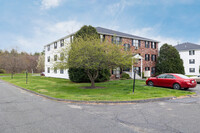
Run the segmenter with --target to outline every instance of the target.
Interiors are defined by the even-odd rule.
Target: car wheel
[[[154,85],[152,81],[148,81],[148,85],[151,86],[153,86]]]
[[[181,87],[178,83],[175,83],[173,86],[173,88],[178,90],[182,88]]]
[[[190,88],[184,88],[184,90],[188,90]]]

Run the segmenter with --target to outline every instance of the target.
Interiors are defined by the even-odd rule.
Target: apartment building
[[[156,62],[158,55],[158,41],[146,38],[133,35],[113,30],[100,27],[95,27],[100,36],[101,40],[106,40],[115,44],[122,45],[123,45],[125,51],[126,50],[130,50],[133,52],[133,56],[136,54],[140,55],[141,59],[138,60],[137,64],[135,64],[137,71],[138,75],[140,72],[149,71],[151,72],[151,76],[155,74],[155,68]],[[68,74],[68,70],[62,70],[55,68],[53,68],[53,63],[59,60],[57,59],[61,56],[59,52],[62,48],[68,47],[73,38],[73,34],[71,34],[45,45],[45,75],[48,77],[66,78],[67,79],[69,78]]]
[[[187,75],[198,75],[200,74],[199,70],[200,72],[200,59],[199,61],[200,55],[200,45],[191,43],[190,42],[186,42],[186,43],[179,44],[175,46],[174,46],[178,51],[182,60],[183,60],[183,63],[186,76]]]

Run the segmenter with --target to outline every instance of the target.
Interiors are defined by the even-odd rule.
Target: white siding
[[[57,69],[57,73],[54,73],[54,70],[53,63],[55,63],[54,59],[54,55],[57,55],[58,59],[60,56],[60,52],[61,54],[62,49],[68,47],[70,43],[70,37],[66,37],[65,39],[64,37],[64,46],[62,47],[60,47],[60,40],[57,41],[57,49],[54,49],[54,43],[53,41],[50,45],[49,43],[50,47],[50,51],[48,51],[48,46],[45,46],[45,76],[47,77],[51,77],[62,78],[69,79],[68,70],[69,69],[64,70],[64,73],[62,74],[60,74],[60,69]],[[50,67],[50,73],[48,73],[48,67]],[[48,58],[50,55],[50,62],[48,62]]]
[[[195,55],[189,55],[189,50],[185,51],[179,51],[180,56],[183,61],[185,72],[186,75],[199,75],[200,58],[200,50],[195,50]],[[191,59],[195,59],[195,64],[190,64],[189,61]],[[190,72],[189,69],[191,68],[195,68],[195,72]]]

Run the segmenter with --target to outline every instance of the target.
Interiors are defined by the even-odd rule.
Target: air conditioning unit
[[[135,49],[137,50],[138,48],[136,45]]]

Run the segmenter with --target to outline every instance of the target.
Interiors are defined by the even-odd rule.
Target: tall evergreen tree
[[[158,75],[162,73],[177,73],[184,74],[184,68],[182,59],[180,57],[179,53],[172,45],[164,44],[160,49],[160,57],[159,55],[158,60],[156,66],[156,75]]]

